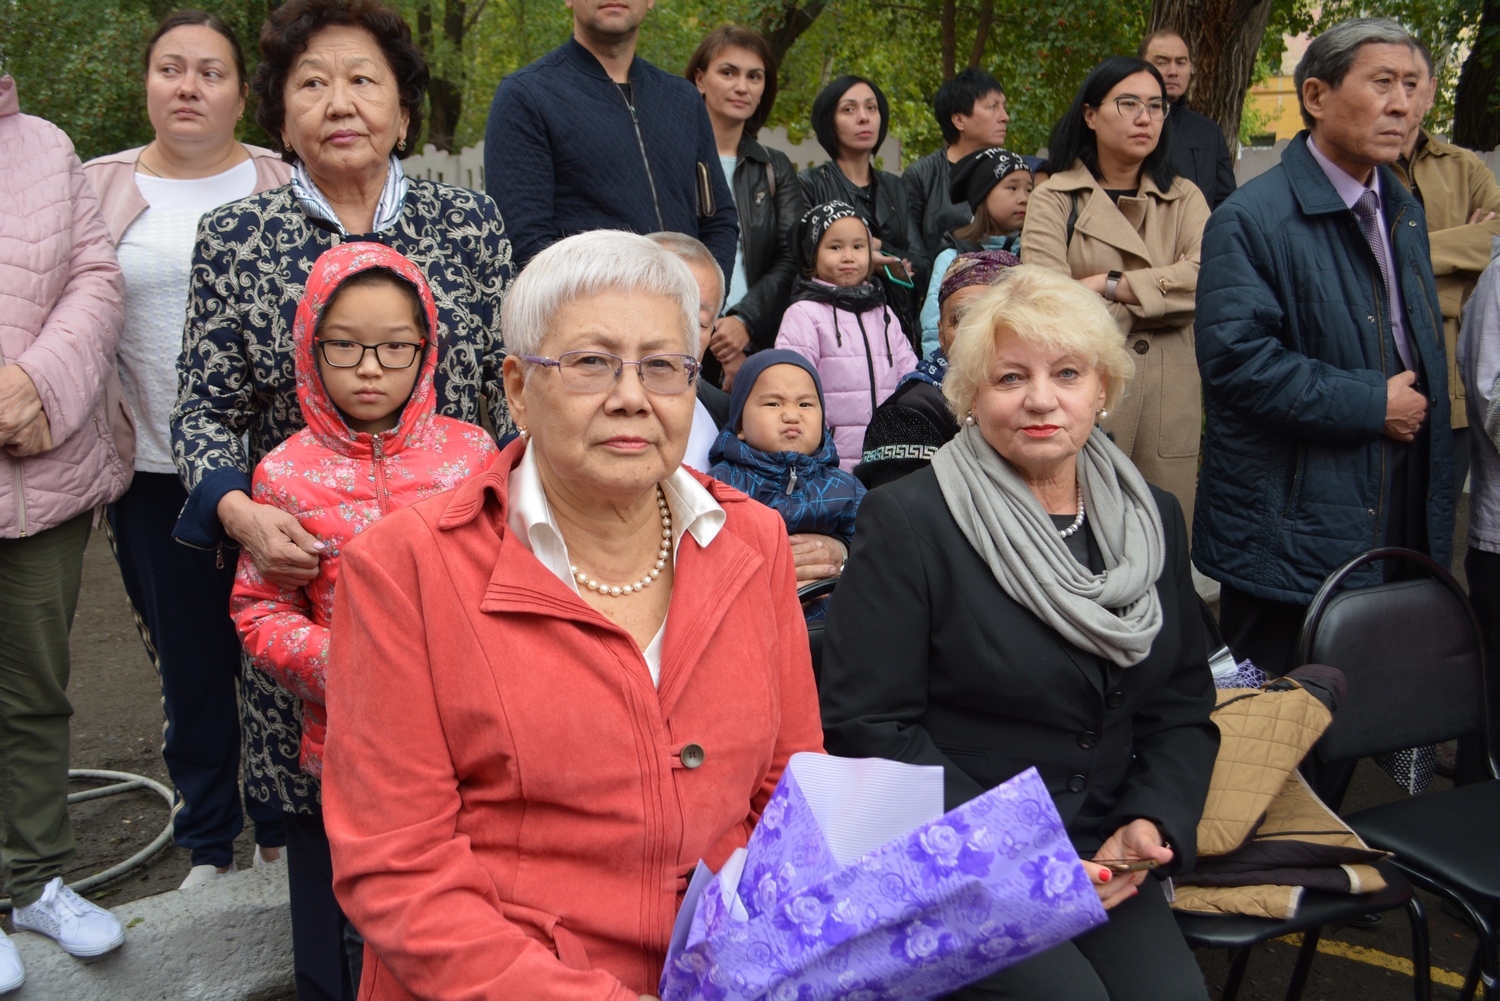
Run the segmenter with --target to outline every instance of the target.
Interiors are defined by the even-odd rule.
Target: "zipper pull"
[[[225,568],[224,553],[224,544],[221,540],[216,547],[216,560],[215,562],[216,568],[221,570]]]
[[[791,495],[795,487],[797,476],[795,467],[791,467],[789,478],[785,491],[785,495]]]

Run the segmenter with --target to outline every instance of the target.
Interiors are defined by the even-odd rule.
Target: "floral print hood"
[[[380,451],[387,457],[415,444],[435,412],[434,380],[438,356],[438,325],[435,299],[421,270],[405,256],[384,244],[369,242],[349,242],[334,247],[318,257],[308,278],[305,294],[297,306],[292,332],[295,360],[297,399],[306,424],[324,448],[353,458],[372,454],[376,437],[380,439]],[[333,294],[346,280],[373,268],[386,268],[417,288],[427,322],[427,338],[417,380],[395,428],[377,435],[352,431],[327,393],[317,368],[315,341],[318,324]]]

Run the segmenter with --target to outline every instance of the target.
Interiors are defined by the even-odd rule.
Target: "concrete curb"
[[[26,984],[3,1001],[77,1001],[95,999],[114,1001],[240,1001],[281,997],[293,991],[292,941],[286,864],[245,871],[188,892],[168,892],[126,904],[112,911],[126,927],[126,943],[106,956],[87,961],[68,956],[50,939],[27,931],[13,935],[26,969]]]

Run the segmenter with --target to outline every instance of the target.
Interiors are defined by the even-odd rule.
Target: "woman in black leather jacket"
[[[684,74],[701,92],[715,133],[719,156],[738,210],[740,231],[734,274],[725,276],[727,285],[725,308],[716,324],[705,363],[705,376],[728,389],[747,353],[773,347],[796,272],[787,235],[803,213],[804,203],[794,167],[784,153],[760,145],[754,138],[771,111],[776,93],[776,63],[769,45],[756,31],[725,24],[708,33],[694,53]]]
[[[846,75],[833,80],[815,97],[810,119],[819,144],[829,153],[831,160],[799,174],[803,196],[809,207],[835,200],[849,203],[857,209],[881,244],[879,252],[874,255],[875,277],[881,281],[888,301],[908,331],[919,330],[918,309],[931,262],[916,249],[922,244],[911,224],[905,188],[900,175],[874,167],[874,154],[886,137],[890,117],[888,102],[882,90],[866,78]],[[886,276],[884,266],[904,263],[912,278],[908,284],[895,283]]]

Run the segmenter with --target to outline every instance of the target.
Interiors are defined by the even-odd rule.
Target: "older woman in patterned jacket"
[[[179,367],[180,395],[171,419],[173,457],[189,497],[174,533],[181,542],[208,548],[235,543],[247,551],[265,580],[293,589],[317,577],[322,545],[283,510],[251,500],[250,473],[260,458],[304,425],[296,397],[292,325],[314,261],[331,246],[355,240],[376,241],[398,250],[424,273],[435,297],[441,362],[433,382],[438,414],[478,424],[484,400],[495,430],[510,431],[501,383],[500,303],[512,276],[510,246],[495,204],[484,194],[404,175],[399,161],[418,134],[428,70],[402,17],[379,0],[294,0],[273,12],[261,33],[262,62],[253,81],[259,121],[294,167],[291,182],[209,212],[200,225],[191,278],[187,324]],[[312,789],[298,767],[299,724],[295,698],[260,672],[246,668],[246,792],[295,813],[312,810]]]

